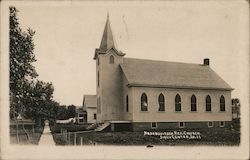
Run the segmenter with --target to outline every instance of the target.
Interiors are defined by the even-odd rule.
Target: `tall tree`
[[[19,22],[17,16],[17,9],[14,7],[9,7],[9,35],[10,39],[9,43],[10,67],[10,112],[10,118],[15,118],[19,114],[27,118],[34,119],[38,117],[49,118],[55,117],[55,111],[59,105],[59,104],[52,100],[54,88],[52,84],[53,83],[49,83],[37,80],[38,75],[32,62],[36,62],[34,51],[34,46],[33,37],[35,32],[28,28],[27,31],[23,31],[19,26]]]
[[[18,10],[14,7],[10,7],[9,10],[10,11],[9,18],[9,35],[10,39],[9,43],[10,73],[10,83],[11,105],[11,109],[12,113],[21,113],[24,107],[23,97],[27,96],[28,93],[26,91],[30,81],[38,76],[32,63],[36,61],[34,53],[34,48],[33,37],[35,33],[35,32],[30,29],[27,29],[27,31],[22,31],[22,30],[19,26],[19,22],[16,15],[17,15]]]

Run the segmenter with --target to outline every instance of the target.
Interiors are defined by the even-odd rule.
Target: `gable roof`
[[[95,95],[84,95],[83,102],[83,107],[86,108],[93,107],[97,107],[97,96]]]
[[[109,48],[105,51],[101,51],[101,49],[96,49],[95,52],[94,59],[93,57],[94,60],[97,59],[98,55],[101,54],[106,54],[110,52],[112,50],[119,56],[123,56],[126,54],[122,52],[113,47],[112,47],[110,48]]]
[[[154,87],[158,87],[181,88],[190,88],[209,89],[213,89],[232,90],[232,88],[218,75],[207,65],[199,64],[183,63],[162,61],[148,60],[142,59],[124,58],[123,63],[124,64],[120,64],[122,70],[129,83],[128,86],[135,86]]]

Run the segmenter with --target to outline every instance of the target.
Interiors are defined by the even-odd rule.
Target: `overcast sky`
[[[238,1],[190,1],[186,2],[182,1],[134,2],[129,1],[125,2],[112,1],[106,2],[97,1],[93,2],[65,1],[61,3],[55,3],[36,3],[22,4],[20,3],[15,5],[19,11],[17,15],[19,19],[21,27],[24,29],[29,27],[37,32],[34,37],[35,49],[35,54],[38,61],[34,64],[39,75],[38,79],[49,82],[52,82],[55,88],[54,95],[54,99],[61,104],[68,104],[82,105],[83,94],[96,94],[96,89],[95,62],[93,59],[95,48],[99,48],[108,10],[110,17],[111,27],[119,50],[125,52],[128,57],[180,62],[195,63],[203,63],[203,58],[210,58],[210,65],[231,87],[235,89],[232,93],[232,97],[239,97],[240,90],[244,76],[243,69],[246,65],[247,61],[248,47],[248,26],[246,14],[247,9],[247,5]]]

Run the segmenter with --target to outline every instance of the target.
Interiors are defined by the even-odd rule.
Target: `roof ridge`
[[[189,64],[196,65],[205,66],[207,65],[197,63],[193,63],[183,62],[167,61],[161,60],[156,60],[146,59],[138,58],[124,57],[124,59],[126,59],[130,60],[128,59],[133,60],[145,61],[154,62],[165,62],[169,63],[184,64]]]

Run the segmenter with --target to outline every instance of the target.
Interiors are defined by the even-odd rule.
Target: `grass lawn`
[[[32,128],[28,126],[25,126],[25,131],[26,129],[27,135],[25,132],[22,128],[22,127],[19,126],[18,134],[19,142],[20,143],[18,143],[17,136],[16,127],[14,126],[10,126],[10,143],[12,144],[33,144],[37,145],[40,139],[43,129],[43,127],[34,129],[34,134]],[[27,136],[28,133],[28,137]],[[27,138],[29,137],[29,139]]]
[[[94,145],[92,144],[99,145],[231,145],[239,145],[240,141],[240,135],[239,131],[223,130],[225,131],[219,130],[212,130],[202,131],[198,130],[201,134],[201,139],[195,139],[191,140],[187,139],[162,139],[158,136],[144,136],[144,132],[97,132],[93,131],[85,133],[79,133],[75,134],[71,133],[70,138],[63,138],[63,136],[59,134],[54,134],[53,136],[55,141],[57,145],[64,145],[69,144],[73,145],[75,140],[77,145],[81,145],[81,138],[83,145]],[[76,140],[74,137],[76,134]],[[177,130],[180,131],[182,130]]]

